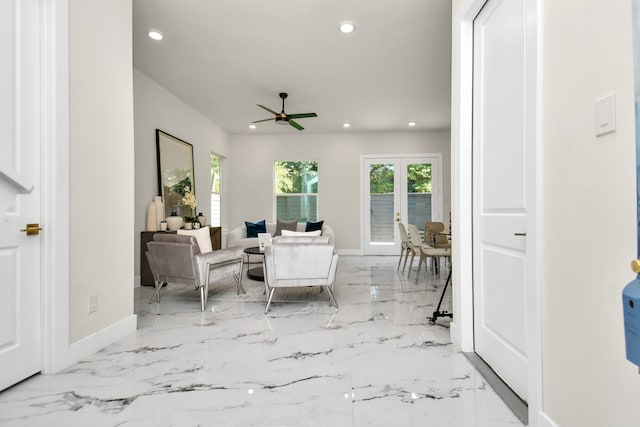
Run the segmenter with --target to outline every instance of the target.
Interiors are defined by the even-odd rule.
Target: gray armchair
[[[338,306],[334,296],[333,289],[335,283],[338,255],[334,253],[334,245],[329,243],[328,237],[281,237],[275,238],[272,245],[265,248],[263,265],[264,271],[265,285],[268,295],[268,299],[265,314],[268,313],[276,288],[318,286],[327,291],[331,303],[337,308]]]
[[[200,290],[201,302],[201,310],[204,311],[207,303],[208,289],[210,281],[232,276],[236,281],[238,293],[245,292],[241,282],[243,263],[243,248],[233,248],[216,250],[201,254],[195,237],[170,233],[158,233],[153,236],[153,241],[148,242],[146,255],[153,274],[156,290],[149,303],[156,299],[160,302],[160,289],[167,283],[189,284]]]

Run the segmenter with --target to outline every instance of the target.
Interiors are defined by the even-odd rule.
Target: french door
[[[400,253],[401,239],[398,229],[398,222],[414,224],[421,230],[426,221],[442,221],[442,198],[441,155],[437,154],[415,155],[362,156],[362,224],[363,250],[365,255],[396,255]]]

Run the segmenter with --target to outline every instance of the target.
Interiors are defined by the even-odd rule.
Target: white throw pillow
[[[212,252],[212,247],[209,226],[198,229],[192,230],[188,230],[180,229],[176,232],[181,235],[187,235],[194,236],[196,239],[201,253],[205,253]]]
[[[284,236],[320,236],[321,234],[321,230],[312,231],[310,232],[302,232],[286,230],[281,230],[281,235]]]

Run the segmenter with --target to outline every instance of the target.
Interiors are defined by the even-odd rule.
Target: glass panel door
[[[442,217],[442,209],[439,172],[440,168],[440,157],[428,157],[398,156],[396,157],[364,157],[362,166],[363,176],[363,221],[364,253],[368,255],[394,255],[400,253],[401,242],[397,223],[414,224],[422,231],[426,221],[440,221]]]

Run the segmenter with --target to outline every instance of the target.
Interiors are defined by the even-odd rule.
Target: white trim
[[[472,137],[473,43],[473,21],[487,0],[464,0],[454,16],[454,40],[458,39],[458,45],[453,47],[452,88],[458,88],[458,98],[452,98],[452,227],[452,243],[454,250],[452,255],[454,300],[453,305],[454,319],[450,331],[452,342],[463,351],[473,351],[473,311],[472,260],[472,160],[471,155]],[[541,288],[538,274],[540,257],[540,240],[542,199],[541,194],[541,172],[539,135],[540,123],[538,96],[540,89],[538,44],[538,5],[537,0],[524,0],[527,14],[526,68],[527,102],[527,137],[535,141],[533,152],[529,152],[535,172],[535,179],[531,182],[536,201],[535,211],[528,213],[530,220],[527,226],[527,252],[532,258],[528,284],[527,351],[529,360],[528,389],[529,425],[533,427],[552,427],[556,425],[542,411],[542,354],[541,309],[540,304]]]
[[[539,415],[539,419],[538,426],[541,427],[558,427],[558,426],[549,416],[542,412]]]
[[[453,320],[450,326],[451,341],[463,352],[474,352],[473,315],[472,263],[472,205],[471,201],[472,187],[472,160],[471,151],[472,145],[473,55],[473,20],[486,0],[470,0],[461,5],[453,24],[458,33],[453,39],[458,41],[458,45],[453,45],[452,88],[458,88],[457,99],[454,92],[452,98],[452,242],[452,260]],[[459,61],[456,68],[455,61]]]
[[[57,372],[99,351],[109,345],[135,332],[137,328],[137,315],[133,314],[99,331],[69,345],[57,355],[53,372]]]
[[[42,116],[43,120],[42,145],[42,217],[43,231],[42,236],[42,337],[43,373],[51,373],[61,369],[59,360],[63,359],[69,340],[69,214],[68,209],[69,187],[69,109],[68,28],[69,24],[68,11],[68,0],[41,0],[42,8],[41,32],[42,50]]]
[[[336,253],[339,255],[346,256],[361,256],[362,254],[362,250],[360,249],[336,249]]]
[[[538,0],[525,0],[526,26],[525,65],[526,107],[526,130],[527,146],[528,190],[527,200],[534,200],[534,208],[527,211],[527,292],[527,338],[528,376],[528,402],[530,425],[534,427],[540,426],[541,417],[536,417],[537,414],[543,415],[542,329],[541,288],[540,276],[542,255],[540,252],[542,231],[542,187],[542,145],[540,141],[541,129],[541,120],[539,96],[541,85],[540,61],[538,46]]]

